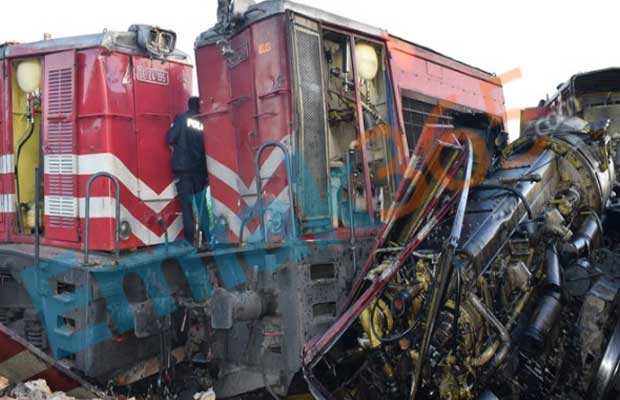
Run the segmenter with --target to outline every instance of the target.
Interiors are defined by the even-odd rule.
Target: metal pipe
[[[351,245],[354,245],[356,239],[355,236],[355,231],[353,203],[353,190],[351,180],[352,174],[351,157],[351,153],[352,152],[348,151],[346,157],[347,184],[348,199],[349,205],[350,229],[350,239]]]
[[[499,348],[501,342],[497,340],[487,347],[483,353],[477,357],[471,360],[471,365],[475,367],[481,367],[487,364],[493,357],[496,353]],[[511,327],[518,318],[532,295],[533,291],[531,291],[522,297],[514,309],[512,314],[510,318],[505,326],[508,331]]]
[[[262,191],[262,182],[260,161],[262,155],[267,148],[272,147],[278,147],[284,154],[287,174],[289,202],[289,211],[291,222],[291,235],[293,240],[297,240],[297,231],[296,218],[294,206],[293,177],[292,167],[290,153],[287,147],[280,142],[274,141],[268,141],[263,143],[257,152],[255,160],[255,170],[257,186],[257,205],[259,212],[259,217],[261,229],[261,233],[264,241],[267,241],[264,217],[264,209]]]
[[[559,292],[562,284],[561,275],[561,271],[560,262],[557,250],[554,245],[550,245],[546,248],[545,255],[545,289]]]
[[[106,172],[99,172],[99,173],[92,175],[87,182],[85,203],[85,234],[84,265],[88,265],[89,261],[89,247],[90,215],[90,193],[92,184],[99,178],[104,177],[109,179],[115,184],[115,198],[116,202],[115,209],[115,241],[114,248],[116,260],[118,260],[120,256],[120,183],[116,177]]]
[[[16,192],[16,204],[18,228],[20,234],[24,234],[24,225],[22,213],[21,208],[21,193],[19,175],[19,162],[23,148],[23,147],[33,135],[35,127],[35,123],[30,121],[30,125],[28,129],[22,136],[17,146],[16,154],[15,159],[14,169]]]
[[[502,347],[497,350],[494,363],[496,366],[500,364],[507,355],[511,340],[510,335],[507,329],[484,304],[474,293],[470,293],[468,297],[468,301],[481,316],[492,326],[498,331]]]
[[[578,231],[570,241],[562,245],[561,248],[563,256],[570,258],[577,258],[588,254],[591,252],[595,239],[599,236],[602,231],[600,221],[597,216],[593,214],[586,219],[581,226]]]
[[[35,266],[38,266],[40,261],[40,181],[40,177],[39,168],[35,168],[35,202],[34,206],[35,218],[35,241],[34,258]]]
[[[352,256],[353,271],[357,272],[357,262],[356,239],[355,230],[353,195],[353,191],[351,178],[352,174],[351,173],[352,169],[351,162],[351,151],[348,151],[346,157],[347,184],[348,199],[349,205],[350,231],[350,241]]]
[[[558,254],[554,245],[549,245],[546,250],[545,255],[545,285],[543,295],[533,316],[529,327],[526,331],[526,336],[531,339],[531,350],[536,351],[542,347],[548,335],[555,325],[559,318],[562,310],[561,297],[561,268]]]

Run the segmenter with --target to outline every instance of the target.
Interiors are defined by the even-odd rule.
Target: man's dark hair
[[[200,108],[200,101],[199,97],[192,96],[194,97],[190,97],[188,101],[188,106],[189,110],[195,112],[199,112]]]

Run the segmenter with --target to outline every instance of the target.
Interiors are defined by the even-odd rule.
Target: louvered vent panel
[[[44,94],[46,98],[46,116],[45,171],[46,177],[45,200],[45,210],[47,227],[52,236],[61,239],[77,240],[77,233],[78,201],[76,195],[76,177],[77,171],[75,151],[75,103],[74,99],[75,91],[74,85],[75,77],[74,65],[75,56],[69,53],[57,53],[46,58],[46,85]]]
[[[71,68],[67,68],[49,71],[48,80],[48,112],[51,114],[70,114],[73,110],[73,72]]]
[[[73,122],[50,121],[48,125],[48,146],[52,154],[71,154],[73,151]]]

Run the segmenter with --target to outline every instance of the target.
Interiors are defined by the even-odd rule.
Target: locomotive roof
[[[327,11],[291,1],[287,0],[266,0],[250,6],[244,14],[246,18],[242,25],[238,26],[236,30],[240,30],[252,24],[275,15],[284,13],[290,11],[329,24],[345,28],[368,35],[376,37],[388,37],[405,42],[456,62],[465,66],[471,68],[488,75],[495,75],[487,71],[455,59],[425,46],[420,45],[411,41],[392,35],[386,30],[331,13]],[[195,42],[195,48],[201,47],[214,44],[227,35],[213,27],[198,36]]]
[[[388,33],[386,31],[375,27],[333,14],[323,10],[286,0],[266,0],[250,6],[244,14],[246,18],[242,25],[237,27],[237,31],[256,22],[288,11],[292,11],[308,17],[348,28],[375,36],[382,36]],[[196,48],[216,43],[225,34],[213,27],[199,35],[195,43]]]
[[[611,67],[605,69],[597,70],[575,74],[568,81],[561,84],[557,87],[557,92],[546,102],[547,106],[557,100],[560,96],[564,97],[572,95],[580,95],[603,91],[620,91],[620,67]]]
[[[133,55],[150,56],[148,52],[139,46],[137,42],[137,33],[130,31],[108,31],[106,30],[100,33],[69,37],[45,40],[28,43],[8,44],[0,45],[0,59],[40,55],[47,53],[76,49],[78,50],[99,47],[112,51]],[[187,54],[181,50],[175,49],[173,53],[163,58],[173,61],[188,63],[189,59]]]

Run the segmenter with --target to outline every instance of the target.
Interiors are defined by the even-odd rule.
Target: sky
[[[499,75],[518,69],[521,74],[509,74],[515,79],[505,84],[506,107],[512,117],[519,114],[516,110],[537,104],[540,99],[553,94],[555,87],[576,73],[613,66],[620,66],[620,53],[612,44],[617,36],[617,13],[620,7],[615,1],[605,0],[574,1],[540,0],[507,1],[503,0],[431,1],[405,0],[297,0],[297,1],[385,29],[391,33]],[[108,0],[99,2],[66,0],[30,0],[26,2],[14,1],[4,2],[0,27],[0,42],[11,41],[29,42],[42,39],[44,32],[59,37],[99,32],[106,28],[110,30],[126,30],[133,22],[156,25],[176,31],[179,38],[177,47],[192,54],[196,35],[214,25],[216,18],[217,0],[178,0],[174,1]],[[509,121],[511,136],[518,134],[518,119]]]

